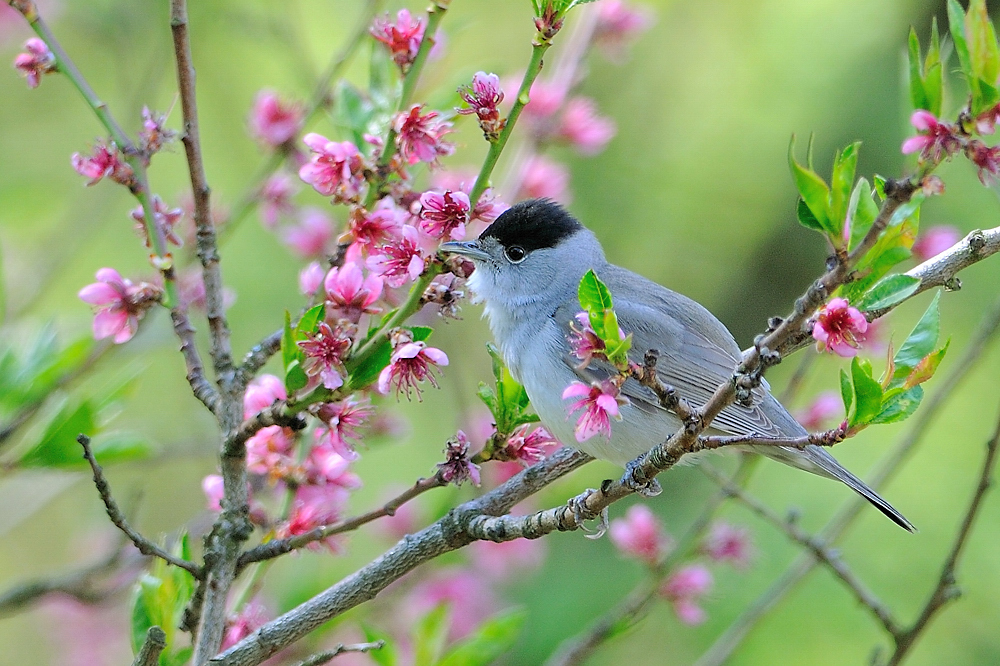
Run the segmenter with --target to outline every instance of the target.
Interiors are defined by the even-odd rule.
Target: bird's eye
[[[514,245],[509,247],[505,250],[506,257],[513,263],[519,263],[524,260],[526,253],[522,247]]]

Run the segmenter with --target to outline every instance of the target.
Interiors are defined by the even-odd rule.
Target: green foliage
[[[438,666],[487,666],[491,664],[514,644],[521,631],[527,613],[519,608],[499,613],[489,618],[472,634],[453,645],[440,661]]]
[[[183,666],[191,658],[192,648],[188,646],[179,647],[175,643],[180,634],[179,629],[184,610],[194,592],[194,579],[187,571],[169,565],[157,557],[149,574],[143,575],[137,583],[133,597],[131,619],[131,639],[133,650],[137,654],[145,639],[148,629],[154,625],[162,628],[166,635],[166,649],[160,654],[159,666]],[[174,548],[174,554],[184,559],[192,560],[188,535],[184,532]]]
[[[578,290],[578,297],[581,307],[588,315],[590,323],[596,334],[605,344],[605,355],[609,361],[619,369],[627,367],[628,359],[627,354],[631,347],[632,338],[631,334],[623,337],[613,306],[612,296],[605,284],[597,277],[593,270],[589,270],[581,280]]]
[[[526,411],[531,407],[525,389],[511,375],[504,365],[496,347],[487,343],[487,350],[492,360],[492,368],[495,381],[495,389],[480,381],[477,393],[478,397],[487,407],[493,416],[498,432],[505,435],[510,433],[521,424],[537,422],[540,418]]]
[[[919,226],[919,217],[920,207],[924,196],[917,192],[908,203],[900,206],[891,218],[887,226],[870,251],[857,262],[856,269],[860,276],[857,280],[841,287],[839,294],[853,303],[859,303],[865,300],[865,295],[895,266],[911,256],[911,248],[916,237]]]
[[[868,311],[890,307],[903,301],[915,292],[921,283],[920,279],[903,274],[894,274],[884,278],[877,283],[867,292],[861,298],[855,305],[859,310]]]
[[[864,239],[878,215],[879,208],[872,196],[872,190],[866,178],[860,178],[852,194],[848,209],[848,219],[850,219],[850,237],[848,241],[848,249],[852,250]]]
[[[573,8],[580,5],[593,2],[596,0],[532,0],[533,9],[536,17],[542,17],[546,10],[551,7],[556,18],[560,18]]]
[[[444,650],[450,625],[450,617],[449,606],[445,604],[440,604],[418,621],[414,628],[412,637],[414,642],[414,664],[438,665]]]
[[[795,139],[794,134],[789,144],[788,161],[800,198],[797,208],[797,216],[801,224],[824,234],[837,249],[845,245],[843,237],[845,225],[858,205],[861,191],[856,188],[852,191],[860,146],[860,142],[852,143],[835,155],[830,186],[812,168],[812,137],[807,150],[807,164],[802,166],[795,157]]]
[[[927,53],[922,63],[919,40],[915,31],[911,28],[908,45],[910,97],[913,108],[926,110],[936,116],[941,116],[943,96],[943,64],[941,60],[940,40],[936,17],[932,19],[931,39]]]
[[[948,13],[950,30],[962,71],[967,81],[971,94],[971,111],[974,117],[1000,102],[1000,92],[997,88],[997,77],[1000,72],[1000,52],[998,48],[995,30],[987,12],[985,0],[971,0],[967,14],[963,11],[960,4],[955,0],[948,0]]]

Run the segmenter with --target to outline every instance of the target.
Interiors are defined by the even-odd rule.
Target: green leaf
[[[879,412],[872,420],[871,424],[886,424],[899,422],[906,419],[914,413],[922,400],[923,394],[922,387],[916,386],[908,390],[892,393],[891,397],[885,399]]]
[[[1000,69],[1000,52],[998,48],[995,30],[988,14],[985,0],[971,0],[965,19],[965,31],[974,74],[981,80],[995,86]]]
[[[797,161],[794,154],[795,138],[793,134],[789,147],[788,156],[789,165],[797,188],[801,197],[822,229],[834,236],[836,232],[830,218],[829,204],[830,190],[826,183],[810,168],[800,165]]]
[[[380,666],[396,666],[398,661],[394,640],[390,636],[362,623],[362,628],[365,634],[365,641],[371,643],[382,641],[384,646],[377,650],[371,650],[367,655]]]
[[[895,274],[883,278],[868,291],[862,297],[855,305],[859,310],[867,311],[885,308],[898,304],[914,293],[921,283],[920,279],[903,274]]]
[[[911,252],[907,247],[899,246],[882,250],[874,261],[865,266],[863,276],[854,282],[844,286],[842,293],[843,297],[852,302],[856,302],[873,286],[895,266],[911,257]],[[869,257],[875,252],[869,252]]]
[[[924,86],[924,82],[921,63],[921,57],[919,41],[914,28],[912,26],[908,38],[908,54],[909,74],[910,94],[911,104],[914,109],[923,109],[930,110]]]
[[[350,134],[352,141],[359,146],[364,145],[364,135],[369,132],[375,113],[374,106],[357,87],[341,78],[337,84],[334,94],[335,103],[332,108],[332,112],[334,124]],[[378,68],[372,66],[369,71],[373,74],[372,79],[378,78],[381,85],[382,73],[375,74]],[[373,49],[379,53],[385,49]]]
[[[486,348],[491,360],[492,371],[495,379],[498,382],[502,380],[505,367],[503,360],[497,347],[492,343],[487,343]]]
[[[815,230],[820,232],[824,232],[824,228],[816,218],[804,200],[800,198],[797,203],[796,211],[798,220],[801,224],[807,228]]]
[[[876,173],[873,177],[874,188],[880,200],[885,200],[885,186],[886,178]]]
[[[496,394],[492,387],[483,382],[480,382],[477,390],[477,395],[486,406],[495,419],[498,411],[498,402]]]
[[[849,145],[835,158],[831,181],[830,202],[830,215],[832,228],[838,238],[842,237],[846,216],[857,164],[860,141]]]
[[[901,379],[907,376],[925,357],[933,352],[938,340],[940,327],[940,314],[939,310],[940,290],[935,295],[927,309],[895,356],[894,360],[896,367],[894,374],[894,380]]]
[[[854,190],[849,208],[852,214],[851,221],[849,249],[853,249],[865,237],[879,213],[879,207],[872,198],[872,190],[866,178],[860,178]]]
[[[85,400],[80,402],[71,401],[65,402],[45,427],[40,437],[34,444],[30,445],[18,461],[18,465],[25,467],[58,467],[75,466],[85,464],[82,448],[75,438],[81,433],[91,435],[96,429],[93,406],[90,401]]]
[[[520,632],[527,615],[525,610],[518,609],[500,613],[488,619],[471,635],[463,639],[450,649],[440,662],[438,666],[487,666],[495,662],[499,657],[513,646]]]
[[[909,389],[925,382],[931,378],[936,372],[950,345],[950,338],[942,348],[926,356],[915,366],[913,370],[907,377],[903,385],[904,388]]]
[[[317,330],[319,322],[323,320],[325,312],[325,307],[322,303],[307,310],[300,319],[295,328],[295,336],[296,341],[300,341],[308,339],[306,334],[315,334]]]
[[[348,383],[351,390],[359,390],[368,386],[376,380],[383,369],[389,364],[391,357],[391,345],[388,339],[383,339],[376,347],[374,352],[370,355],[362,365],[352,369]],[[406,328],[411,331],[414,341],[426,341],[434,330],[430,327],[415,326]]]
[[[290,395],[304,388],[308,383],[308,376],[304,370],[299,360],[295,358],[285,369],[285,373],[284,382],[287,390]]]
[[[449,606],[445,604],[440,604],[419,620],[414,628],[414,663],[418,665],[428,665],[437,664],[443,651],[450,625],[450,617]]]
[[[842,369],[840,371],[840,386],[841,394],[845,409],[845,415],[849,415],[853,404],[853,399],[854,391],[849,377],[846,371]]]
[[[612,333],[617,341],[617,328],[610,333],[606,329],[606,322],[605,317],[607,312],[613,310],[613,303],[611,295],[605,284],[597,277],[594,271],[590,268],[581,280],[578,289],[578,297],[581,307],[588,313],[591,325],[597,335],[603,340],[607,340]]]
[[[138,581],[133,597],[131,617],[131,640],[133,652],[138,653],[145,641],[148,629],[157,624],[156,619],[159,615],[156,607],[157,593],[162,583],[159,579],[145,573]]]
[[[881,411],[883,393],[881,385],[873,378],[871,364],[855,357],[852,362],[851,370],[856,406],[854,413],[849,422],[849,426],[866,425]]]
[[[299,361],[305,358],[298,346],[297,346],[291,324],[291,318],[290,313],[286,311],[281,345],[283,366],[286,370],[291,365],[293,361]]]

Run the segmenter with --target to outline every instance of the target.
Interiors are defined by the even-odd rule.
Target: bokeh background
[[[861,139],[860,174],[900,175],[910,166],[899,152],[910,111],[904,85],[904,43],[911,24],[925,40],[933,15],[944,25],[944,2],[889,0],[709,0],[698,3],[645,0],[656,18],[623,65],[592,56],[583,88],[618,125],[617,135],[597,158],[554,151],[571,168],[571,210],[601,238],[611,259],[705,303],[747,345],[769,316],[783,314],[824,263],[820,237],[798,226],[786,156],[790,135],[815,133],[817,171],[827,174],[834,149]],[[104,265],[137,276],[149,271],[127,215],[134,203],[123,189],[106,183],[86,189],[68,161],[103,132],[66,80],[48,76],[33,92],[10,70],[0,77],[0,234],[7,316],[0,331],[4,345],[24,346],[48,323],[69,340],[88,330],[90,314],[75,294]],[[361,2],[300,0],[282,3],[223,0],[190,8],[206,166],[216,204],[232,204],[265,157],[245,129],[254,93],[265,87],[302,100],[356,22]],[[910,621],[929,594],[973,486],[997,411],[1000,356],[991,348],[951,399],[910,462],[883,494],[920,528],[907,534],[870,509],[842,543],[843,557],[902,621]],[[108,469],[115,490],[147,535],[205,528],[209,520],[199,482],[215,469],[213,424],[190,393],[167,319],[162,313],[148,318],[139,337],[102,360],[93,375],[68,390],[94,393],[123,375],[137,378],[115,426],[146,432],[159,448],[156,457]],[[116,0],[48,1],[54,30],[102,97],[133,132],[143,104],[167,110],[176,99],[167,3]],[[0,588],[98,559],[114,538],[88,476],[80,472],[29,473],[0,468]],[[445,439],[476,417],[475,385],[490,377],[479,307],[466,304],[463,319],[440,326],[433,339],[452,359],[440,391],[426,391],[424,402],[389,406],[409,422],[406,435],[373,443],[355,467],[367,485],[351,499],[359,511],[432,470]],[[545,564],[520,574],[502,590],[506,602],[528,608],[526,629],[507,663],[538,663],[564,638],[580,631],[642,578],[641,566],[618,556],[607,539],[591,541],[576,533],[549,536]],[[731,660],[732,665],[865,663],[885,639],[879,627],[828,572],[819,569],[765,617]],[[598,651],[591,663],[689,664],[799,553],[786,539],[736,505],[722,515],[753,530],[757,554],[749,570],[718,569],[704,625],[687,628],[661,603],[639,627]],[[990,495],[958,575],[963,597],[939,617],[911,656],[912,665],[1000,663],[1000,500]],[[427,69],[417,98],[452,105],[451,91],[478,69],[517,75],[527,62],[533,32],[528,1],[456,0],[444,22],[447,48]],[[0,620],[0,662],[14,664],[127,663],[127,593],[95,609],[68,610],[50,603]],[[240,354],[280,325],[284,310],[301,307],[296,278],[302,263],[251,217],[222,246],[225,278],[238,297],[230,310],[234,347]],[[361,529],[341,556],[310,552],[284,559],[269,575],[264,592],[272,613],[286,609],[364,564],[390,543],[376,529]],[[765,461],[750,489],[782,514],[794,506],[805,529],[818,529],[850,495],[841,486]],[[922,225],[951,224],[964,231],[996,224],[998,202],[963,159],[942,168],[948,194],[925,204]],[[942,297],[942,332],[953,341],[943,372],[955,362],[997,292],[1000,262],[988,261],[963,273],[963,290]],[[683,467],[664,476],[665,493],[649,502],[673,534],[680,534],[715,488],[699,471]],[[845,465],[863,477],[911,424],[872,428],[835,451]],[[180,146],[155,158],[151,174],[154,191],[176,200],[187,184]],[[543,493],[541,505],[557,502],[617,472],[596,462]],[[803,408],[818,392],[835,388],[840,358],[821,358],[792,408]],[[467,120],[449,167],[477,166],[485,145]],[[10,62],[30,32],[2,14],[0,59]],[[899,341],[926,306],[927,295],[893,313],[889,331]],[[426,520],[472,491],[437,491],[420,504]],[[348,72],[358,83],[365,80],[366,45]],[[782,388],[797,362],[774,368],[771,384]],[[70,658],[89,642],[98,643],[90,662]],[[310,127],[332,135],[330,120],[320,117]],[[320,197],[303,191],[301,202],[324,206]],[[372,611],[391,615],[391,602]]]

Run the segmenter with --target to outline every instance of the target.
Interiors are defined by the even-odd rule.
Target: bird
[[[593,456],[626,467],[683,425],[674,412],[663,408],[654,392],[630,377],[621,385],[621,395],[628,399],[611,425],[610,438],[598,435],[579,443],[563,392],[574,381],[589,385],[610,378],[616,371],[605,361],[592,361],[584,367],[572,352],[569,337],[581,308],[578,298],[579,282],[590,269],[609,289],[621,329],[633,337],[629,358],[640,365],[647,350],[657,350],[656,376],[694,406],[706,403],[720,384],[730,381],[743,353],[728,328],[701,304],[624,268],[608,262],[598,238],[563,207],[549,199],[531,199],[514,204],[491,223],[476,239],[441,243],[440,250],[469,259],[476,267],[466,282],[475,302],[481,302],[501,355],[513,378],[522,384],[541,423],[559,441]],[[765,381],[753,390],[751,404],[733,404],[723,409],[706,430],[706,434],[768,438],[796,438],[809,434],[771,393]],[[796,468],[845,483],[902,528],[912,532],[915,528],[902,514],[843,466],[824,448],[810,444],[802,448],[771,445],[742,445],[735,447],[757,452]]]

